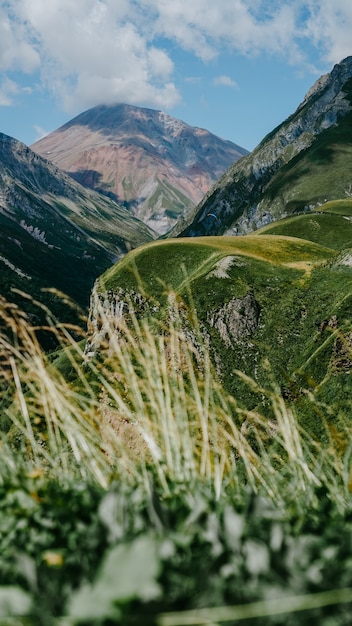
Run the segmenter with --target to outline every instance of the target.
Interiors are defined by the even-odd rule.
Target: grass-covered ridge
[[[214,360],[225,388],[232,394],[238,393],[247,406],[253,407],[262,403],[258,395],[236,378],[234,372],[238,369],[266,387],[273,376],[284,394],[294,405],[314,433],[321,436],[325,428],[323,424],[329,413],[328,404],[333,387],[342,409],[347,390],[352,388],[349,382],[351,331],[350,305],[352,300],[351,273],[348,252],[350,221],[339,215],[335,216],[325,212],[299,216],[280,221],[253,235],[242,237],[215,237],[184,239],[154,242],[131,252],[102,276],[97,286],[97,291],[116,293],[121,300],[131,291],[143,293],[144,300],[137,314],[154,308],[156,317],[163,318],[167,293],[171,290],[196,312],[200,323],[212,347]],[[309,393],[315,393],[324,406],[321,415],[307,415],[306,398]],[[269,372],[264,362],[271,364]]]
[[[295,238],[286,236],[268,237],[253,235],[244,237],[207,237],[161,240],[142,246],[132,251],[117,264],[108,269],[101,278],[101,282],[105,289],[113,289],[117,286],[138,286],[139,282],[153,283],[158,281],[171,288],[177,290],[184,285],[186,276],[189,282],[206,275],[218,261],[227,256],[241,256],[249,260],[254,259],[274,265],[293,266],[297,261],[313,265],[329,259],[334,253],[327,247],[320,246],[305,240],[299,241]]]
[[[336,250],[351,246],[352,238],[352,201],[349,199],[342,199],[342,200],[327,202],[317,208],[313,211],[306,212],[279,220],[260,229],[257,233],[267,235],[277,235],[291,236],[305,239]]]

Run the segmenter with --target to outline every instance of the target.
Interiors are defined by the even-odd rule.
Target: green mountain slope
[[[301,152],[287,164],[283,166],[277,174],[273,176],[263,193],[261,201],[261,211],[269,210],[277,215],[285,213],[289,214],[293,212],[316,207],[329,200],[344,198],[351,188],[352,132],[352,112],[342,116],[337,125],[322,132],[308,149]],[[352,101],[352,82],[350,79],[344,88],[347,100]]]
[[[277,221],[256,231],[256,234],[275,235],[284,235],[302,238],[330,247],[336,250],[351,246],[352,242],[352,201],[347,199],[340,201],[331,201],[321,206],[315,211],[289,217]]]
[[[146,226],[114,202],[82,187],[50,163],[37,155],[21,143],[0,133],[0,265],[1,269],[0,294],[14,301],[20,301],[12,289],[19,289],[48,304],[52,299],[42,293],[42,288],[52,288],[60,290],[84,307],[88,305],[90,292],[96,277],[130,249],[154,238],[155,234]]]
[[[322,228],[323,242],[301,239],[295,235],[258,234],[241,237],[221,237],[187,238],[149,243],[131,252],[103,274],[96,285],[93,301],[98,296],[100,302],[105,301],[106,311],[117,310],[122,303],[125,314],[131,304],[138,316],[148,315],[167,320],[167,294],[172,292],[182,305],[184,323],[190,336],[193,316],[195,310],[204,337],[210,342],[215,367],[226,389],[248,408],[263,404],[263,398],[235,373],[239,370],[267,389],[275,380],[285,398],[293,402],[300,413],[321,436],[324,430],[322,417],[305,413],[307,394],[314,393],[321,403],[328,402],[331,392],[338,405],[351,390],[350,371],[352,364],[352,332],[350,311],[352,303],[352,254],[339,235],[328,237]],[[90,327],[90,345],[96,342],[93,323]],[[339,231],[341,219],[337,217],[336,224]],[[316,215],[320,221],[326,216]],[[94,319],[94,305],[90,313]]]
[[[158,241],[142,246],[128,254],[117,264],[108,269],[101,279],[107,289],[112,289],[119,285],[128,288],[137,288],[141,282],[146,282],[154,287],[160,286],[158,292],[162,293],[168,284],[171,288],[181,293],[184,287],[196,279],[205,278],[218,262],[230,255],[250,260],[268,263],[273,267],[278,266],[290,267],[298,263],[305,263],[310,266],[328,258],[334,253],[329,249],[306,241],[288,237],[268,237],[252,235],[244,237],[218,237],[174,239],[166,242]]]
[[[175,236],[193,236],[227,234],[246,234],[281,218],[297,212],[315,208],[327,201],[344,198],[351,194],[351,183],[350,166],[352,154],[352,57],[348,57],[334,67],[331,73],[319,79],[293,114],[264,138],[254,151],[233,164],[205,196],[188,220],[178,224],[171,234]]]

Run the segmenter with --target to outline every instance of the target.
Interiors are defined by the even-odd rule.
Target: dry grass
[[[236,373],[266,398],[272,410],[269,419],[258,412],[243,410],[235,398],[227,396],[216,377],[207,346],[192,319],[193,335],[174,297],[168,320],[158,327],[149,319],[139,320],[131,313],[132,322],[128,327],[100,312],[106,333],[106,341],[97,359],[87,359],[72,335],[72,328],[63,327],[48,316],[48,329],[56,335],[75,374],[70,383],[50,362],[38,343],[36,330],[25,315],[8,303],[2,302],[2,330],[0,339],[3,391],[2,413],[13,424],[8,433],[2,436],[2,472],[23,463],[28,468],[47,472],[54,477],[75,476],[94,481],[106,488],[115,477],[147,485],[151,473],[168,496],[178,486],[190,486],[198,481],[210,482],[218,498],[226,489],[236,496],[248,487],[269,496],[280,506],[288,500],[305,504],[315,497],[316,487],[324,485],[338,505],[343,507],[350,476],[350,455],[341,456],[333,444],[324,447],[312,439],[299,427],[293,411],[284,401],[274,383],[270,389],[262,389],[240,372]],[[350,440],[350,427],[346,424],[346,441]]]

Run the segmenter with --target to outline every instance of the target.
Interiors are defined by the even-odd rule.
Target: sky
[[[331,70],[335,64],[352,54],[352,0],[0,0],[0,131],[30,145],[84,111],[99,104],[126,103],[160,110],[193,126],[204,128],[249,150],[255,148],[264,136],[293,113],[317,78]]]

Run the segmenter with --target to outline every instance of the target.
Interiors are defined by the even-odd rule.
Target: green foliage
[[[43,472],[33,470],[26,473],[14,473],[6,481],[2,480],[0,491],[1,495],[0,536],[1,551],[0,564],[0,591],[6,585],[19,588],[31,598],[31,614],[35,624],[50,624],[53,617],[61,614],[63,604],[68,596],[81,580],[91,577],[107,544],[104,526],[99,518],[97,508],[102,497],[102,491],[94,485],[81,482],[53,481],[47,478]],[[15,611],[3,615],[21,615],[18,604]]]
[[[51,485],[38,478],[23,478],[2,487],[2,519],[7,519],[7,528],[2,524],[0,535],[0,575],[6,579],[6,588],[0,586],[0,596],[12,587],[14,596],[23,598],[16,611],[3,613],[4,617],[25,612],[27,625],[71,625],[148,624],[157,626],[209,623],[210,616],[219,623],[237,623],[236,610],[245,622],[252,616],[256,604],[258,624],[304,626],[314,622],[326,626],[332,623],[348,626],[351,615],[351,593],[344,590],[351,586],[352,560],[350,537],[352,529],[351,510],[339,515],[323,491],[319,493],[318,507],[305,510],[304,520],[287,516],[287,511],[276,509],[269,500],[249,493],[236,503],[229,497],[216,498],[203,482],[193,491],[182,489],[166,500],[156,489],[151,500],[148,494],[117,485],[105,493],[88,485]]]

